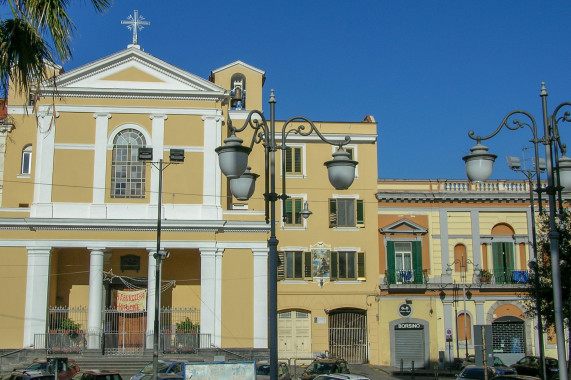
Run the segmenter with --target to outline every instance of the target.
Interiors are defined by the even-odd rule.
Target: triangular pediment
[[[136,47],[131,47],[117,53],[72,70],[57,77],[55,88],[48,80],[42,84],[42,92],[46,94],[55,93],[60,97],[72,96],[99,97],[111,97],[156,98],[166,99],[170,98],[183,99],[218,100],[226,96],[227,90],[205,79],[183,70],[142,51]]]
[[[265,71],[259,69],[255,67],[245,63],[242,61],[238,60],[219,68],[212,70],[212,74],[216,74],[223,71],[236,67],[242,67],[259,74],[263,76],[265,76]]]
[[[380,234],[406,234],[423,235],[428,232],[427,228],[421,226],[405,218],[404,218],[397,221],[379,229]]]
[[[161,79],[156,76],[134,67],[129,67],[122,71],[111,74],[106,77],[102,77],[101,80],[116,81],[124,81],[147,82],[165,82]]]

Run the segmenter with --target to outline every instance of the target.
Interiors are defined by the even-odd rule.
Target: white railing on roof
[[[440,190],[451,192],[466,192],[470,191],[483,192],[522,192],[529,193],[529,182],[513,180],[514,181],[496,181],[473,183],[466,181],[448,181],[440,183]]]

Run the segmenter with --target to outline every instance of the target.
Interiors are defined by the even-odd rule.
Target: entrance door
[[[425,368],[425,336],[424,325],[420,323],[399,323],[394,328],[394,345],[395,349],[394,358],[394,365],[398,367],[409,368]]]
[[[281,312],[278,316],[278,355],[280,359],[293,358],[304,358],[311,359],[311,330],[310,315],[308,312],[292,310],[293,311]]]
[[[111,306],[105,310],[104,317],[104,352],[107,354],[116,354],[125,355],[142,353],[145,347],[146,329],[146,290],[133,291],[126,289],[119,289],[115,288],[111,292]]]
[[[367,348],[368,344],[367,331],[366,312],[362,310],[350,309],[332,310],[329,315],[329,353],[333,357],[346,359],[349,363],[359,364],[368,362]]]

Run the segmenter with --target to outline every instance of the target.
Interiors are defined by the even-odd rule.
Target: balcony
[[[479,276],[479,281],[482,287],[495,287],[506,288],[526,286],[528,285],[530,277],[530,272],[526,270],[513,270],[502,268],[497,269],[487,270],[482,270]]]
[[[411,270],[402,270],[388,269],[385,273],[385,284],[392,290],[399,290],[412,291],[415,289],[425,290],[428,283],[428,271],[426,270],[419,271]]]

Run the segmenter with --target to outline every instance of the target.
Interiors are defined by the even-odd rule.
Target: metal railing
[[[426,284],[428,281],[428,274],[426,270],[416,271],[411,269],[407,270],[403,270],[387,269],[385,275],[387,284]]]
[[[528,284],[530,276],[530,272],[526,270],[517,270],[501,268],[495,268],[480,274],[480,282],[483,284]]]

